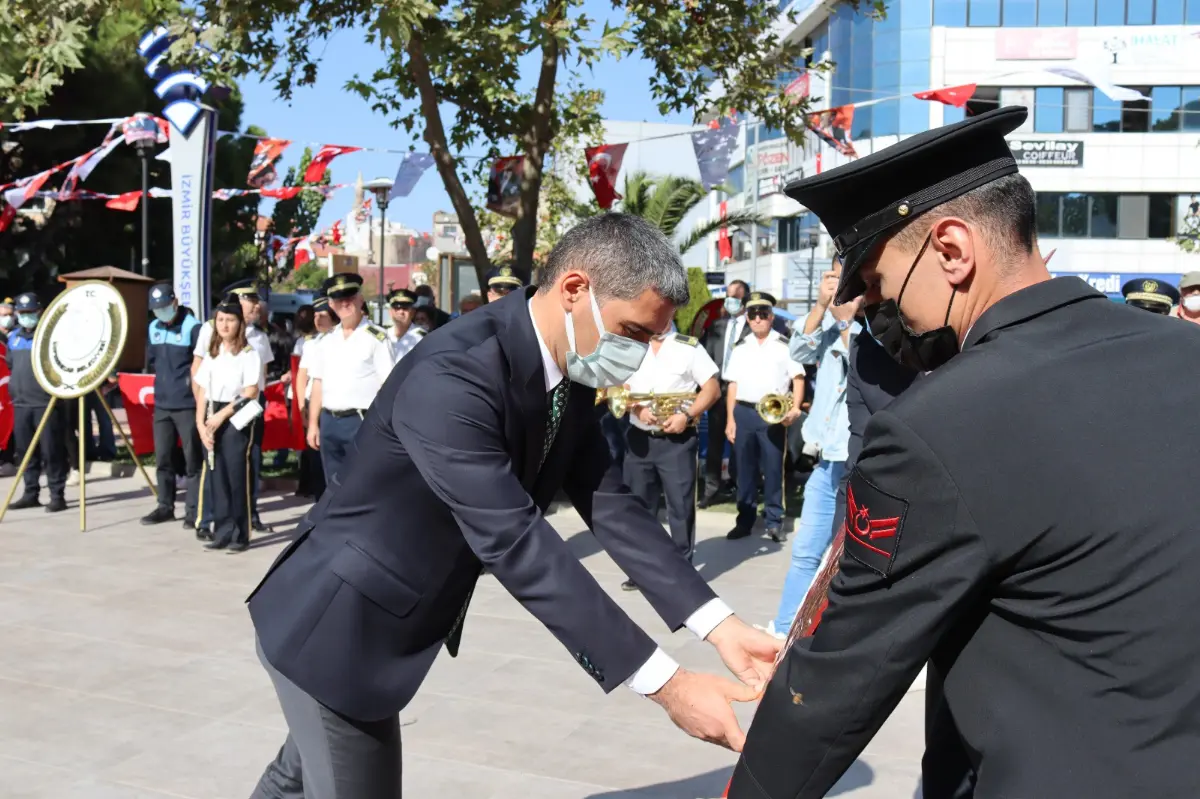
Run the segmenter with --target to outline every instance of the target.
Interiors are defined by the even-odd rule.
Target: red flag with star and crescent
[[[10,371],[6,362],[7,345],[0,341],[0,449],[8,447],[14,426],[15,413],[11,403],[8,386],[10,378]]]
[[[588,164],[590,184],[599,206],[606,210],[610,209],[614,201],[623,197],[614,189],[628,143],[608,144],[584,149]]]
[[[322,179],[331,161],[338,156],[359,151],[360,147],[323,144],[307,167],[303,178],[306,183],[317,183]]]

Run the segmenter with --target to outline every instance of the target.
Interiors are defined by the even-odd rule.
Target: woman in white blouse
[[[201,440],[208,453],[201,480],[201,503],[211,497],[213,508],[212,540],[205,545],[207,549],[225,549],[230,552],[242,552],[248,548],[251,511],[250,478],[250,456],[255,425],[263,423],[256,417],[247,423],[243,419],[254,412],[259,392],[258,385],[262,370],[261,357],[247,343],[240,301],[231,295],[216,307],[215,334],[194,378],[198,388],[197,425]],[[206,495],[203,489],[207,481],[212,490]]]

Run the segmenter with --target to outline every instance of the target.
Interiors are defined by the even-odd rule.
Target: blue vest
[[[167,410],[182,410],[196,407],[191,382],[191,368],[195,338],[202,323],[189,313],[178,326],[169,326],[156,319],[150,323],[148,343],[150,370],[154,374],[155,406]]]

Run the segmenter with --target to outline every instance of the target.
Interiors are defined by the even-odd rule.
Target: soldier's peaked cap
[[[1004,137],[1022,124],[1027,118],[1027,108],[1016,106],[997,109],[950,125],[926,131],[838,168],[788,184],[783,191],[817,215],[831,236],[843,266],[835,300],[839,305],[865,292],[860,268],[890,231],[929,210],[981,186],[1019,170]]]

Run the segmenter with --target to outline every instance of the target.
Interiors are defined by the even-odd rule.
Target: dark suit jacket
[[[628,679],[651,655],[656,645],[597,584],[542,514],[561,487],[604,547],[673,631],[715,594],[679,554],[655,518],[623,485],[593,412],[595,389],[572,383],[561,428],[540,471],[548,414],[543,361],[526,304],[531,288],[485,306],[432,333],[396,366],[368,411],[343,468],[301,524],[298,539],[282,553],[248,603],[267,661],[318,701],[354,719],[373,720],[396,714],[413,696],[469,596],[483,566],[561,641],[606,692]]]

